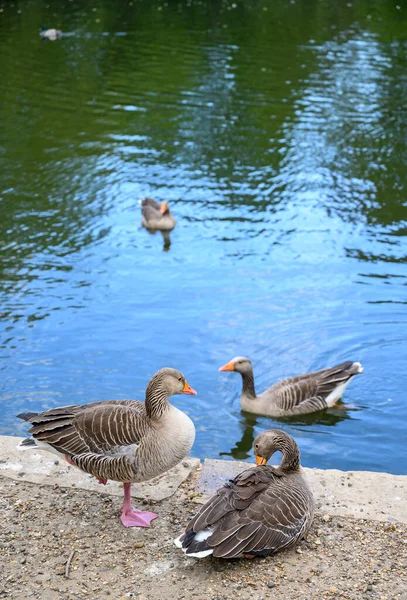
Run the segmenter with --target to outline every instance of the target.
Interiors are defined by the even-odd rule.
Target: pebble
[[[275,587],[276,583],[275,585],[275,582],[268,582],[267,585],[267,587],[271,589]]]

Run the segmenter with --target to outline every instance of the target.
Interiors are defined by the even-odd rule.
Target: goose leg
[[[131,483],[124,483],[124,502],[121,508],[122,512],[120,519],[125,527],[150,527],[151,521],[157,517],[156,513],[139,511],[132,508],[131,501]]]

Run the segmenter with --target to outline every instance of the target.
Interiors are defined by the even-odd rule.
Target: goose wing
[[[32,424],[29,433],[37,440],[48,444],[61,453],[69,455],[73,460],[75,456],[90,453],[101,455],[111,455],[121,451],[125,447],[140,443],[148,425],[145,413],[144,403],[136,401],[105,401],[81,406],[77,405],[57,408],[38,414],[18,415]]]
[[[266,466],[248,469],[221,489],[201,510],[188,525],[186,532],[180,541],[187,554],[199,552],[213,548],[213,557],[233,558],[243,554],[268,554],[293,544],[305,531],[310,516],[307,510],[307,493],[299,488],[291,488],[286,485],[285,478],[273,467]],[[211,532],[209,536],[198,536],[191,534],[206,531]]]
[[[143,217],[148,221],[154,218],[161,217],[160,208],[160,204],[152,198],[147,197],[142,200],[141,204]]]
[[[295,377],[287,379],[277,383],[267,390],[262,395],[269,395],[273,397],[273,401],[282,409],[287,411],[297,408],[309,411],[309,404],[312,404],[314,410],[326,408],[326,400],[331,393],[337,388],[346,385],[353,376],[363,371],[361,365],[357,362],[348,361],[331,368],[309,373]]]

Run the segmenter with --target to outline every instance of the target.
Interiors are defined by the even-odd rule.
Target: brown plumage
[[[170,404],[167,399],[174,394],[197,394],[187,383],[184,376],[176,369],[164,368],[154,375],[147,386],[145,402],[123,400],[98,402],[80,406],[76,405],[51,409],[40,414],[32,413],[17,415],[33,425],[29,431],[32,436],[21,443],[20,447],[39,447],[66,457],[72,464],[102,480],[110,479],[123,482],[127,485],[150,479],[163,473],[178,464],[188,453],[193,443],[195,435],[194,425],[187,415]]]
[[[256,556],[265,556],[294,545],[307,533],[311,525],[314,512],[314,499],[301,473],[299,449],[294,439],[281,430],[271,430],[262,433],[255,439],[254,449],[258,466],[248,468],[221,488],[217,492],[188,524],[185,532],[175,542],[187,555],[201,558],[210,555],[220,558],[235,558],[243,555]],[[272,454],[277,451],[282,451],[282,463],[277,467],[269,466],[265,464]]]
[[[176,222],[174,217],[170,211],[169,204],[166,200],[160,204],[152,198],[146,197],[141,201],[142,215],[142,225],[148,229],[164,231],[170,231],[175,228]]]
[[[304,414],[322,410],[335,404],[341,397],[346,387],[355,375],[364,371],[359,362],[348,361],[331,368],[313,372],[283,380],[273,385],[260,394],[256,395],[254,383],[253,369],[251,362],[248,358],[239,356],[233,359],[219,369],[221,371],[235,371],[240,373],[242,377],[242,392],[240,400],[241,408],[246,411],[256,414],[268,416],[286,416]]]

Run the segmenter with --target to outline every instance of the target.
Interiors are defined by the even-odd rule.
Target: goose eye
[[[259,446],[257,445],[259,444],[255,444],[255,449],[257,450]]]
[[[178,380],[179,381],[181,382],[182,381],[182,377],[179,377]]]

